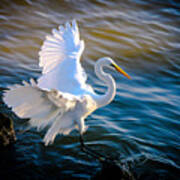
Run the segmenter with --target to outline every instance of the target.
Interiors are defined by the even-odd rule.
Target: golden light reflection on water
[[[122,1],[101,3],[97,1],[94,2],[86,1],[82,5],[79,0],[75,3],[71,1],[55,1],[55,3],[50,3],[49,1],[32,3],[31,1],[16,1],[13,3],[2,3],[0,9],[0,15],[1,35],[4,41],[1,41],[0,46],[1,53],[13,53],[18,54],[18,52],[28,57],[38,59],[38,55],[36,55],[41,45],[45,35],[50,32],[52,28],[75,18],[77,19],[80,25],[81,37],[85,39],[86,47],[85,55],[93,60],[100,56],[106,56],[130,58],[135,58],[144,53],[154,58],[153,53],[155,51],[160,51],[168,49],[172,49],[171,44],[178,43],[176,38],[178,33],[177,20],[169,18],[167,12],[165,16],[162,12],[151,11],[153,4],[149,3],[136,4],[135,7],[133,2],[129,2],[129,4],[123,3]],[[167,8],[162,5],[158,4],[162,8]]]

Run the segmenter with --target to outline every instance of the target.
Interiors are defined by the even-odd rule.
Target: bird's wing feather
[[[80,61],[80,57],[84,49],[84,41],[80,40],[78,27],[76,22],[74,20],[71,26],[68,22],[65,26],[59,26],[59,30],[53,29],[52,31],[52,35],[47,36],[45,40],[39,53],[40,57],[40,61],[39,65],[43,68],[42,75],[38,80],[38,86],[43,89],[56,89],[62,92],[70,93],[76,95],[82,95],[82,91],[86,89],[90,89],[86,82],[87,77],[85,72],[81,65]]]
[[[66,26],[59,26],[59,29],[53,29],[52,31],[52,35],[48,35],[41,48],[41,51],[39,52],[40,58],[39,66],[43,68],[43,69],[42,73],[45,74],[52,70],[53,68],[63,61],[68,59],[70,56],[74,56],[79,57],[84,49],[84,41],[80,40],[78,27],[76,22],[75,19],[72,23],[72,27],[69,23],[66,23]]]
[[[52,35],[46,37],[40,52],[40,62],[39,64],[42,69],[42,76],[38,80],[37,85],[32,79],[30,84],[24,81],[24,85],[16,85],[12,87],[4,93],[4,101],[21,118],[30,118],[30,125],[38,128],[39,129],[46,127],[49,127],[44,139],[45,143],[48,144],[53,142],[55,137],[59,133],[68,134],[72,129],[77,128],[77,124],[76,120],[81,118],[79,113],[83,113],[82,112],[83,105],[77,112],[75,107],[79,107],[78,104],[83,104],[83,96],[87,94],[89,91],[93,92],[92,88],[86,84],[86,75],[80,63],[80,57],[84,48],[84,43],[80,40],[79,35],[78,27],[75,21],[73,21],[71,26],[68,22],[65,27],[60,26],[58,31],[53,28]],[[86,101],[84,101],[84,106],[86,105]]]
[[[37,85],[34,80],[31,79],[31,83],[23,82],[23,85],[17,85],[10,87],[10,90],[7,90],[4,94],[3,100],[19,117],[24,118],[31,118],[29,122],[30,126],[35,127],[39,129],[46,128],[44,127],[49,126],[48,134],[52,135],[48,139],[46,134],[44,141],[47,144],[54,141],[55,136],[59,133],[68,134],[72,129],[76,128],[75,126],[74,119],[71,117],[65,116],[70,110],[74,108],[79,99],[71,95],[62,93],[56,90],[47,91],[40,89]],[[55,130],[55,125],[58,121],[58,125]],[[49,131],[53,126],[53,131]]]

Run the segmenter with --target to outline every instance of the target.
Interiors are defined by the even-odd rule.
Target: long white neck
[[[111,75],[104,72],[103,69],[104,63],[101,61],[97,61],[97,63],[95,65],[95,72],[97,76],[100,80],[104,81],[108,87],[108,89],[105,94],[101,95],[99,95],[96,101],[98,106],[99,107],[100,107],[104,106],[108,104],[113,100],[116,93],[116,85],[114,80]]]

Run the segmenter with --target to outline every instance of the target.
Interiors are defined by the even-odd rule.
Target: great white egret
[[[84,48],[84,41],[80,40],[78,26],[74,19],[71,24],[67,22],[65,26],[59,26],[59,29],[52,29],[52,35],[45,36],[47,37],[43,44],[39,53],[40,59],[39,66],[42,67],[42,74],[36,83],[32,78],[29,83],[23,81],[23,85],[16,85],[9,87],[9,90],[5,91],[3,99],[6,104],[21,118],[30,118],[29,123],[31,127],[36,127],[40,130],[46,127],[48,129],[43,140],[46,146],[53,143],[57,134],[69,134],[74,128],[79,131],[82,143],[82,135],[86,130],[85,121],[84,123],[85,118],[95,110],[110,103],[114,98],[116,91],[116,85],[114,80],[111,75],[103,71],[103,67],[112,67],[117,71],[121,73],[128,78],[131,77],[117,65],[111,58],[107,57],[100,58],[95,65],[95,72],[98,78],[104,82],[108,87],[108,88],[105,94],[101,95],[95,93],[90,85],[86,84],[86,74],[80,63],[80,58]]]

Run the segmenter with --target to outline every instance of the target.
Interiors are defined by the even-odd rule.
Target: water
[[[88,81],[99,94],[105,92],[106,88],[102,82],[96,78],[93,68],[95,61],[102,56],[110,56],[131,75],[132,80],[128,80],[116,73],[111,72],[117,82],[117,95],[112,103],[98,110],[87,118],[86,124],[90,127],[85,135],[86,143],[91,147],[115,158],[131,167],[139,179],[179,179],[180,161],[180,108],[179,104],[180,78],[180,2],[171,0],[167,1],[143,0],[112,1],[98,0],[77,1],[67,0],[62,1],[58,0],[47,1],[19,0],[1,0],[0,5],[0,85],[1,91],[9,85],[33,78],[38,78],[41,72],[38,66],[38,52],[46,35],[51,32],[51,29],[75,18],[79,23],[81,38],[85,40],[86,48],[82,58],[84,67],[89,76]],[[9,177],[17,177],[21,179],[89,179],[94,176],[100,167],[98,162],[80,151],[77,132],[73,132],[70,136],[58,136],[53,145],[45,147],[42,142],[44,132],[38,132],[34,129],[24,133],[20,132],[24,127],[24,121],[17,118],[2,104],[1,111],[6,112],[13,118],[18,139],[14,147],[6,152],[8,154],[3,161],[0,174],[4,173]]]

